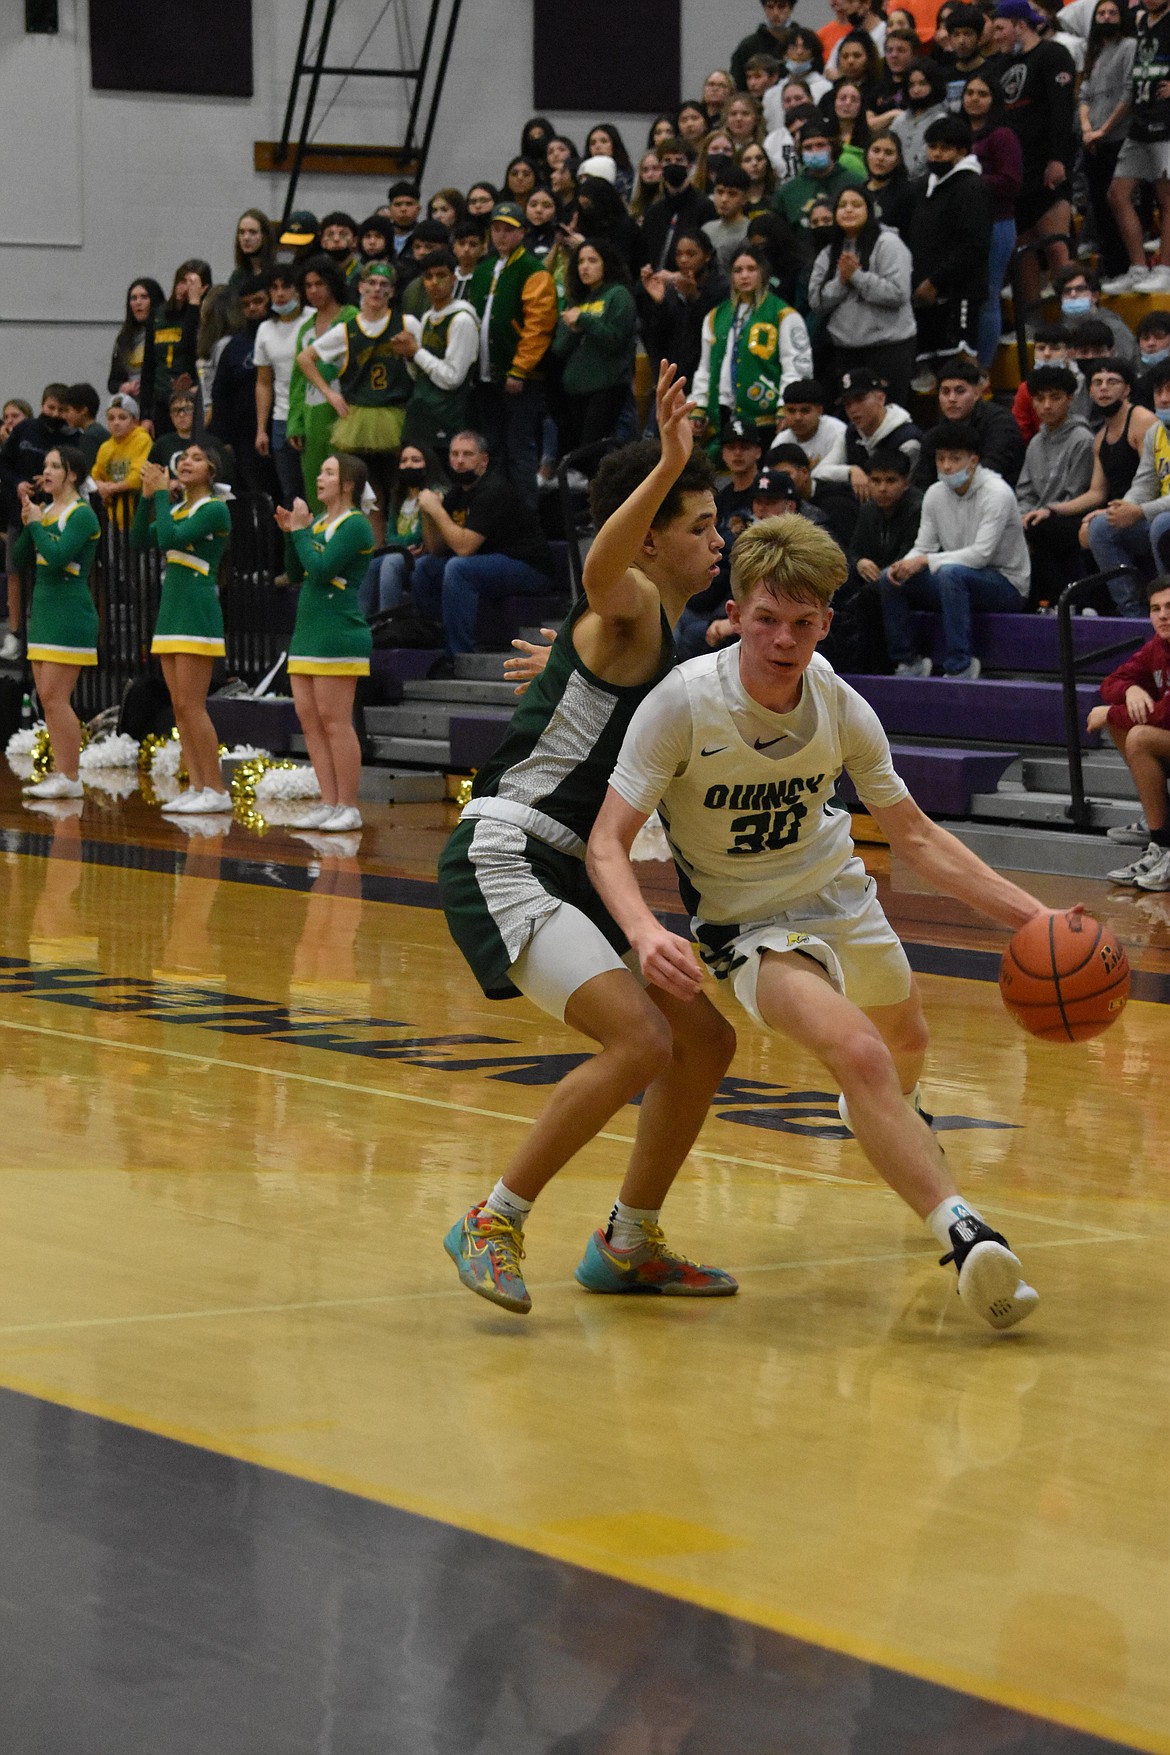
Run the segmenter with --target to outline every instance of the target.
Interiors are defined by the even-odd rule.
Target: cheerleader
[[[41,471],[41,482],[52,498],[45,510],[33,502],[29,483],[18,484],[23,528],[14,549],[15,566],[22,568],[35,560],[35,579],[28,625],[28,655],[52,747],[55,771],[41,781],[23,789],[32,798],[81,798],[84,792],[79,777],[80,725],[70,700],[82,668],[97,665],[98,615],[87,583],[100,532],[99,520],[80,492],[88,471],[82,451],[69,445],[47,451]]]
[[[215,659],[225,657],[224,624],[217,591],[217,575],[231,529],[227,506],[214,493],[216,464],[213,452],[193,443],[173,458],[172,467],[183,494],[176,506],[171,505],[166,469],[148,462],[142,468],[142,496],[130,535],[133,548],[157,547],[165,554],[166,566],[151,654],[160,657],[190,781],[190,789],[161,808],[175,816],[231,812],[232,800],[224,785],[218,754],[218,738],[205,705]]]
[[[324,459],[315,486],[324,511],[314,523],[305,501],[297,498],[291,511],[279,507],[275,516],[281,529],[290,534],[304,573],[287,665],[298,717],[324,802],[297,826],[333,832],[358,830],[363,824],[357,803],[361,764],[360,747],[352,719],[357,678],[370,672],[371,633],[360,608],[359,593],[374,545],[373,529],[360,509],[367,486],[367,473],[360,459],[340,452]]]

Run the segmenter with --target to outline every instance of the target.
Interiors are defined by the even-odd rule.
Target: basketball
[[[1118,1020],[1128,1000],[1131,976],[1127,955],[1113,933],[1087,914],[1050,914],[1036,917],[1014,934],[1001,959],[999,983],[1004,1005],[1016,1022],[1034,1036],[1049,1042],[1079,1042],[1095,1037]]]

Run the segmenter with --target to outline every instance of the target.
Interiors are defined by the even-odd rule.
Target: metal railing
[[[1056,605],[1063,709],[1068,758],[1070,789],[1069,819],[1078,830],[1090,827],[1091,813],[1085,794],[1079,706],[1077,698],[1077,668],[1097,660],[1115,657],[1135,649],[1141,642],[1132,636],[1079,653],[1074,648],[1072,625],[1073,606],[1096,588],[1117,577],[1139,578],[1135,568],[1122,565],[1071,582],[1062,592]]]
[[[128,540],[133,506],[126,505],[115,518],[95,499],[101,534],[89,581],[99,615],[99,665],[82,670],[75,695],[77,711],[84,720],[121,701],[131,681],[157,666],[150,656],[150,645],[157,617],[165,561],[157,549],[135,550]],[[296,589],[277,585],[283,554],[281,535],[275,523],[272,501],[265,495],[240,495],[229,503],[231,533],[220,576],[220,598],[224,616],[227,672],[256,685],[287,647],[298,595]],[[27,626],[28,611],[36,585],[34,568],[22,577],[22,633]]]

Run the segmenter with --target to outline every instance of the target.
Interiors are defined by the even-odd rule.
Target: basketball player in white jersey
[[[791,1037],[820,1060],[840,1084],[842,1114],[874,1167],[922,1219],[957,1269],[962,1301],[994,1328],[1008,1328],[1026,1317],[1039,1301],[1006,1242],[957,1191],[918,1102],[927,1031],[917,984],[852,844],[848,811],[829,805],[843,767],[898,858],[933,886],[1015,929],[1046,909],[924,815],[893,768],[888,741],[872,708],[815,651],[832,622],[831,598],[848,571],[843,553],[825,532],[799,516],[781,516],[752,525],[734,544],[728,614],[740,642],[675,668],[635,711],[589,844],[588,867],[599,894],[637,952],[645,979],[678,998],[699,993],[703,977],[689,944],[663,927],[643,900],[628,857],[635,834],[656,807],[662,815],[703,961],[725,980],[753,1021]]]

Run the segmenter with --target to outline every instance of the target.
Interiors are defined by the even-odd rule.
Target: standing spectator
[[[710,125],[705,108],[700,102],[687,100],[681,105],[676,116],[676,135],[690,150],[693,158],[709,129]]]
[[[900,141],[889,129],[874,133],[866,152],[866,187],[870,194],[875,214],[880,223],[903,235],[908,224],[912,200],[910,180],[905,168]]]
[[[565,237],[567,243],[574,246],[589,237],[593,241],[609,239],[632,272],[643,243],[636,224],[629,215],[614,185],[615,167],[611,159],[597,158],[583,161],[578,174],[576,219],[566,226]]]
[[[824,75],[824,56],[821,43],[816,33],[795,26],[789,34],[786,56],[786,67],[790,78],[804,80],[813,103],[817,102],[832,89],[832,81]]]
[[[212,387],[219,358],[231,337],[242,325],[242,315],[236,293],[224,285],[211,287],[201,301],[196,346],[196,379],[198,391],[202,400],[205,422],[209,415]]]
[[[909,105],[908,76],[921,54],[921,46],[912,31],[889,30],[886,37],[882,72],[869,98],[868,121],[871,131],[889,129],[893,122]]]
[[[656,149],[651,148],[644,152],[639,162],[633,194],[630,201],[630,213],[639,223],[643,220],[650,205],[661,197],[661,165]]]
[[[478,600],[547,592],[550,588],[551,556],[534,512],[523,503],[509,481],[500,471],[487,472],[490,459],[484,438],[470,431],[455,435],[449,450],[449,468],[454,485],[444,497],[425,488],[418,494],[426,552],[416,563],[411,586],[418,611],[444,623],[449,660],[474,650]],[[453,672],[453,663],[439,668]]]
[[[279,248],[293,250],[293,265],[298,266],[311,255],[321,253],[319,221],[310,210],[296,210],[291,214],[287,225],[278,237]]]
[[[467,204],[468,216],[480,222],[482,236],[486,236],[492,210],[499,200],[499,195],[494,185],[482,181],[471,184],[467,194]],[[564,142],[558,136],[549,142],[546,152],[551,172],[553,165],[554,148],[566,148],[566,155],[575,161],[577,156],[570,143]]]
[[[838,163],[840,140],[835,120],[831,122],[814,114],[804,125],[800,138],[801,174],[779,186],[775,198],[776,209],[791,225],[808,227],[811,209],[818,196],[833,203],[844,187],[860,186],[862,179]]]
[[[640,315],[642,335],[655,383],[663,359],[677,366],[679,377],[692,385],[701,358],[703,325],[708,314],[728,296],[728,284],[720,269],[710,239],[702,231],[680,230],[675,239],[675,269],[654,271],[644,265],[636,298]]]
[[[172,391],[168,410],[171,430],[153,441],[150,447],[147,460],[169,470],[173,460],[179,452],[185,450],[192,439],[195,413],[195,401],[193,391]]]
[[[449,243],[446,231],[440,222],[428,219],[420,221],[415,228],[408,248],[397,260],[397,288],[404,314],[422,318],[430,304],[421,276],[422,262],[437,251],[448,250]]]
[[[469,296],[481,324],[477,394],[479,415],[490,451],[511,482],[521,503],[535,510],[539,433],[542,413],[541,376],[558,317],[555,285],[551,276],[523,244],[524,215],[514,203],[504,202],[493,208],[490,232],[493,256],[481,263],[473,278]]]
[[[724,70],[718,69],[709,74],[704,81],[702,93],[702,107],[706,116],[708,129],[713,129],[719,125],[725,109],[735,90],[735,86],[729,73]]]
[[[988,292],[978,320],[977,338],[979,363],[987,369],[993,363],[1002,332],[1002,291],[1016,243],[1015,204],[1022,186],[1023,170],[1022,150],[1016,132],[1008,125],[1001,90],[986,73],[976,73],[967,80],[962,92],[961,112],[972,130],[972,150],[979,164],[990,205],[991,239],[988,261]]]
[[[171,388],[195,388],[201,298],[213,282],[210,267],[204,260],[188,259],[176,271],[169,300],[151,313],[146,323],[140,396],[136,398],[149,432],[161,433],[166,431]]]
[[[620,132],[613,124],[599,124],[590,130],[585,143],[585,158],[608,157],[614,161],[616,174],[615,185],[623,202],[628,204],[633,193],[635,176],[633,164]]]
[[[253,346],[253,358],[256,369],[255,400],[256,431],[254,444],[258,456],[271,456],[280,486],[281,505],[290,506],[301,490],[302,474],[298,450],[287,442],[287,428],[291,379],[298,350],[297,341],[302,313],[299,292],[290,267],[278,266],[271,274],[269,286],[269,316],[260,324]]]
[[[721,268],[727,274],[739,245],[745,241],[749,223],[745,215],[749,184],[747,175],[739,165],[732,163],[719,167],[713,191],[713,199],[717,217],[705,224],[703,228],[715,248]]]
[[[610,243],[600,240],[582,243],[569,261],[568,306],[561,314],[552,347],[561,364],[564,399],[561,433],[563,449],[570,452],[612,435],[630,393],[636,343],[637,315],[633,296],[628,286],[624,263]],[[585,473],[592,474],[600,458]]]
[[[957,423],[971,427],[979,441],[982,466],[1000,475],[1014,487],[1024,464],[1025,445],[1017,422],[1003,404],[984,398],[985,378],[980,366],[966,355],[956,355],[940,364],[938,375],[939,422],[926,431],[913,477],[914,485],[925,491],[937,478],[935,458],[938,448],[947,448],[948,436]]]
[[[752,142],[741,152],[739,166],[747,179],[747,196],[745,213],[749,221],[761,213],[773,216],[773,200],[776,188],[776,174],[762,145]]]
[[[1083,153],[1082,164],[1091,204],[1093,228],[1100,255],[1100,271],[1111,279],[1121,277],[1129,284],[1129,256],[1108,194],[1127,132],[1135,49],[1131,11],[1118,0],[1098,0],[1093,12],[1078,103],[1078,116]]]
[[[729,134],[734,150],[737,155],[750,143],[763,144],[764,130],[761,107],[749,93],[737,93],[727,105],[721,125]]]
[[[1111,335],[1113,352],[1128,364],[1133,364],[1137,356],[1137,344],[1132,332],[1118,313],[1109,307],[1101,305],[1101,289],[1097,275],[1079,262],[1069,264],[1053,277],[1055,290],[1060,299],[1062,318],[1075,331],[1089,319],[1103,323]]]
[[[924,175],[928,170],[927,132],[933,123],[948,114],[946,99],[946,81],[943,72],[932,62],[920,59],[910,67],[907,77],[907,106],[888,124],[902,146],[903,161],[909,176],[915,178]]]
[[[384,528],[384,513],[392,486],[412,383],[406,364],[392,345],[405,326],[400,308],[394,300],[394,269],[387,264],[371,263],[360,282],[360,305],[357,315],[335,325],[298,355],[296,363],[309,382],[322,392],[339,418],[330,433],[333,448],[359,456],[377,493],[379,513],[375,527],[380,542]],[[338,366],[337,381],[328,384],[320,373],[321,362]]]
[[[360,265],[357,222],[350,213],[340,210],[334,210],[323,216],[320,225],[320,248],[335,264],[348,282]]]
[[[783,120],[781,78],[785,70],[783,60],[771,54],[760,54],[751,57],[747,69],[747,90],[759,107],[766,133]]]
[[[826,72],[835,82],[841,79],[853,80],[862,86],[868,98],[876,88],[882,73],[881,52],[885,26],[876,34],[856,26],[836,45],[826,65]]]
[[[473,370],[478,354],[479,327],[473,305],[455,298],[455,259],[448,250],[439,250],[424,258],[420,280],[431,304],[422,319],[407,314],[403,332],[392,344],[396,353],[405,359],[414,382],[403,435],[404,444],[447,447],[454,434],[466,426],[470,408]]]
[[[417,184],[406,180],[401,180],[388,187],[387,198],[390,219],[393,227],[393,246],[396,257],[400,257],[408,246],[419,219],[421,204]]]
[[[954,59],[949,63],[946,98],[949,110],[953,113],[961,112],[963,92],[970,77],[985,69],[986,61],[981,45],[987,15],[976,5],[956,5],[948,16],[947,33]]]
[[[768,289],[766,259],[749,245],[738,248],[731,265],[731,297],[712,311],[704,321],[702,357],[691,388],[693,402],[706,412],[709,431],[719,433],[728,414],[750,422],[767,435],[774,429],[786,385],[811,376],[812,354],[804,318]]]
[[[1164,293],[1170,290],[1170,0],[1147,0],[1143,22],[1137,37],[1129,107],[1129,131],[1119,153],[1108,197],[1130,265],[1126,273],[1105,284],[1108,292]],[[1132,203],[1138,184],[1151,184],[1159,208],[1161,226],[1157,264],[1150,270],[1146,261],[1141,223]]]
[[[851,487],[858,500],[864,503],[868,496],[867,464],[873,453],[881,446],[896,448],[906,454],[913,469],[919,455],[922,434],[905,409],[894,402],[888,402],[885,383],[871,370],[863,366],[846,373],[841,382],[841,400],[848,422],[839,438],[814,469],[817,479],[826,482],[839,482]]]
[[[731,58],[730,73],[737,89],[747,90],[748,62],[754,56],[764,54],[782,57],[785,51],[787,35],[793,9],[793,0],[761,0],[764,15],[761,23],[738,44]]]
[[[451,247],[456,263],[456,274],[454,296],[459,299],[466,299],[475,270],[485,253],[485,245],[479,222],[470,218],[456,225],[452,234]]]
[[[911,305],[911,255],[896,233],[879,225],[868,189],[848,188],[836,197],[832,243],[815,260],[809,286],[809,306],[826,319],[827,332],[833,343],[835,368],[841,374],[862,363],[884,378],[895,401],[908,397],[916,343],[916,324]]]
[[[959,427],[949,437],[949,446],[936,452],[939,478],[924,496],[919,529],[911,552],[878,575],[888,651],[897,675],[930,676],[931,659],[914,656],[911,615],[912,608],[941,609],[945,650],[944,676],[969,681],[979,677],[981,664],[971,651],[971,613],[1021,611],[1029,589],[1028,549],[1013,490],[999,476],[980,467],[979,440],[971,429]]]
[[[62,404],[62,412],[71,432],[70,442],[81,451],[85,459],[87,473],[91,471],[100,447],[110,436],[108,429],[97,420],[101,399],[96,388],[86,382],[67,386]]]
[[[538,166],[545,165],[548,142],[555,137],[555,127],[546,116],[534,116],[527,121],[522,131],[520,147],[521,153]]]
[[[110,401],[106,413],[110,436],[99,449],[92,471],[98,494],[111,522],[122,530],[129,530],[142,488],[142,471],[149,458],[152,440],[140,421],[137,402],[127,395],[117,394]]]
[[[1029,442],[1016,493],[1030,550],[1031,580],[1030,609],[1054,605],[1067,581],[1077,573],[1080,559],[1080,500],[1091,483],[1094,459],[1093,438],[1087,424],[1071,411],[1079,380],[1066,368],[1042,365],[1029,376],[1029,387],[1041,429]]]
[[[82,798],[83,788],[79,778],[80,726],[70,700],[82,668],[97,666],[98,618],[87,580],[100,535],[99,521],[81,494],[88,466],[76,446],[51,447],[43,460],[41,482],[50,502],[45,509],[33,501],[28,484],[22,484],[21,511],[23,529],[12,556],[14,568],[32,565],[37,573],[28,624],[27,654],[52,746],[54,773],[24,788],[27,795],[37,798]]]
[[[790,383],[785,388],[781,420],[776,437],[778,442],[790,439],[800,445],[815,476],[820,465],[839,445],[843,448],[847,424],[834,416],[825,414],[826,394],[819,382],[811,378]]]
[[[502,198],[522,206],[529,195],[538,184],[537,170],[526,157],[520,155],[510,161],[506,169],[502,187]]]
[[[931,368],[938,359],[962,350],[976,357],[979,315],[987,294],[987,266],[991,243],[991,204],[972,145],[971,128],[961,116],[944,115],[926,131],[930,173],[914,197],[907,239],[913,260],[914,301],[918,323],[918,358],[931,390],[934,386]]]
[[[243,282],[255,275],[269,273],[274,265],[276,253],[276,229],[264,211],[252,208],[244,211],[237,223],[234,246],[234,267],[227,284],[235,293]]]
[[[810,232],[802,233],[794,230],[778,212],[772,211],[753,215],[748,224],[747,243],[762,251],[767,261],[771,287],[793,306],[799,308],[806,304],[808,275],[815,256],[814,242]]]
[[[1074,150],[1075,66],[1066,49],[1038,34],[1046,18],[1026,0],[1000,0],[995,16],[1010,25],[1016,55],[1001,77],[1008,120],[1020,139],[1023,163],[1023,183],[1015,214],[1021,242],[1032,243],[1068,234],[1071,216],[1070,169]],[[1026,303],[1036,303],[1041,282],[1035,254],[1030,254],[1020,263]],[[1067,244],[1053,241],[1046,250],[1051,273],[1064,266],[1068,259]]]
[[[452,187],[445,187],[433,193],[427,204],[427,215],[429,219],[437,220],[445,226],[449,237],[455,226],[467,218],[466,200],[460,191]],[[543,159],[543,146],[541,152],[541,163]]]
[[[659,157],[662,168],[662,197],[646,214],[641,228],[640,263],[654,272],[675,269],[675,243],[682,232],[698,230],[709,220],[715,218],[715,209],[710,200],[694,188],[691,182],[691,163],[686,146],[680,139],[674,138],[660,144]]]
[[[137,397],[141,390],[141,376],[147,327],[153,312],[165,304],[165,295],[158,282],[148,277],[133,281],[128,289],[124,322],[115,339],[107,385],[109,393],[121,391]]]
[[[278,499],[278,485],[270,458],[259,455],[255,448],[256,418],[255,388],[256,370],[253,354],[256,335],[270,308],[267,278],[259,276],[242,284],[239,296],[244,322],[242,330],[232,337],[221,354],[212,384],[211,413],[208,430],[221,444],[232,448],[240,487],[249,494],[266,494]]]
[[[1100,689],[1103,704],[1092,709],[1087,722],[1090,732],[1105,728],[1126,762],[1137,788],[1149,834],[1147,849],[1132,864],[1107,874],[1111,882],[1133,885],[1148,892],[1170,891],[1170,803],[1167,796],[1167,776],[1170,771],[1170,580],[1158,577],[1149,587],[1148,608],[1154,637],[1103,680]]]
[[[1111,499],[1104,510],[1088,517],[1087,541],[1099,570],[1127,567],[1145,576],[1170,572],[1170,444],[1170,360],[1154,368],[1152,379],[1156,419],[1144,438],[1139,464],[1128,489],[1120,499]],[[1143,591],[1130,572],[1112,577],[1107,587],[1120,614],[1130,616],[1141,613]]]
[[[321,511],[315,485],[323,463],[330,450],[330,434],[336,415],[321,391],[308,381],[296,362],[302,352],[333,327],[356,316],[356,307],[348,302],[347,284],[336,265],[321,252],[300,264],[297,281],[300,297],[309,314],[303,314],[297,329],[293,368],[289,390],[289,410],[285,436],[290,446],[300,453],[305,496],[313,512]],[[318,368],[327,383],[336,381],[337,367],[319,362]]]

